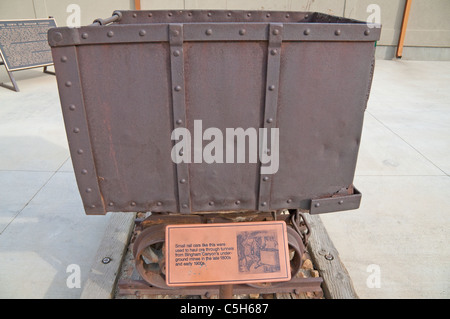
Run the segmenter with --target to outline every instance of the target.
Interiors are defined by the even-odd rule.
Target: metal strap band
[[[283,24],[276,24],[274,23],[269,25],[269,38],[267,58],[267,68],[265,104],[263,129],[266,129],[267,137],[267,147],[261,150],[262,154],[268,154],[268,152],[273,151],[274,145],[270,145],[272,129],[277,127],[277,108],[279,85],[281,53],[281,45],[283,37]],[[270,174],[265,174],[263,168],[269,164],[262,162],[260,170],[258,211],[270,211],[270,203],[271,189],[273,176]],[[260,141],[260,145],[265,145]]]
[[[113,24],[101,27],[89,26],[78,28],[53,28],[49,30],[49,44],[53,47],[72,45],[81,45],[121,43],[131,43],[164,42],[168,41],[167,24],[163,23],[147,23],[137,24],[133,21],[133,24]],[[373,42],[379,40],[382,29],[377,25],[368,25],[364,23],[284,23],[283,41],[332,41]],[[196,41],[267,41],[268,37],[267,30],[267,23],[256,22],[252,23],[240,22],[226,23],[199,23],[188,23],[183,27],[184,31],[183,42]]]
[[[173,120],[174,128],[187,128],[186,117],[185,86],[184,67],[183,36],[183,24],[169,24],[169,34],[170,54],[171,66],[172,98]],[[181,162],[176,165],[178,197],[178,204],[179,212],[188,214],[191,213],[190,188],[189,171],[188,163]],[[176,153],[177,160],[181,154]]]
[[[71,156],[80,193],[85,194],[82,196],[86,214],[105,214],[106,210],[97,175],[89,131],[81,83],[77,57],[77,50],[75,46],[60,48],[59,54],[60,58],[55,60],[55,68],[59,75],[58,80],[58,86],[61,99],[61,103],[67,134],[72,136],[68,137]]]

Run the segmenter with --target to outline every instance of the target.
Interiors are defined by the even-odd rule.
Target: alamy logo
[[[367,17],[366,23],[367,21],[367,26],[370,28],[376,28],[380,27],[381,21],[381,9],[379,5],[375,4],[369,4],[366,9],[366,12],[371,14]]]
[[[66,23],[68,27],[80,27],[81,23],[81,9],[79,5],[77,4],[69,4],[66,8],[66,13],[70,13],[66,19]]]
[[[248,157],[248,163],[257,163],[258,159],[261,163],[261,174],[275,174],[279,168],[279,128],[248,128],[244,130],[243,128],[226,128],[224,133],[219,128],[211,127],[203,130],[202,120],[194,120],[193,142],[191,132],[186,128],[178,128],[174,129],[171,135],[172,140],[178,141],[173,147],[171,153],[172,161],[177,164],[182,163],[245,163]],[[204,148],[203,141],[209,141]],[[193,148],[193,154],[190,153]]]
[[[66,273],[70,273],[66,280],[66,284],[68,288],[72,289],[73,288],[81,288],[81,270],[79,265],[77,264],[69,264],[66,269]]]
[[[370,264],[369,266],[368,264],[366,271],[370,273],[366,280],[366,284],[368,288],[380,288],[381,286],[381,269],[379,265],[375,264]]]

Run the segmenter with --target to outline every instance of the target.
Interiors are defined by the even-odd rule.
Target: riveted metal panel
[[[364,115],[372,74],[374,45],[380,34],[380,28],[372,28],[363,22],[316,13],[298,12],[177,10],[171,11],[124,11],[108,21],[80,28],[54,28],[49,31],[49,42],[52,48],[66,129],[80,193],[87,213],[104,213],[110,211],[200,212],[221,211],[277,210],[287,208],[300,208],[323,212],[344,207],[354,208],[361,197],[352,195],[352,186]],[[248,152],[243,163],[238,162],[236,143],[227,148],[226,131],[244,129],[279,128],[279,168],[275,174],[261,174],[264,165],[251,161]],[[192,135],[191,162],[174,163],[171,156],[175,143],[171,135],[176,127],[185,127]],[[206,162],[202,152],[212,141],[203,135],[211,127],[222,132],[223,158],[212,163]],[[350,196],[347,206],[328,200],[319,211],[311,207],[311,202],[337,196]],[[226,155],[231,149],[234,153],[233,160],[227,163]],[[196,151],[200,151],[200,158],[196,160]],[[183,155],[175,152],[175,159]]]
[[[93,157],[92,132],[89,128],[87,113],[89,105],[86,105],[85,96],[83,89],[79,66],[79,59],[76,47],[71,46],[59,49],[57,54],[53,55],[54,64],[60,75],[58,82],[58,88],[61,98],[61,105],[74,169],[77,180],[78,186],[83,202],[85,210],[87,214],[96,213],[106,213],[105,202],[100,190],[98,178],[98,172]]]
[[[277,207],[281,206],[310,208],[307,199],[333,195],[345,187],[352,185],[360,141],[366,101],[366,94],[370,85],[369,81],[374,50],[373,43],[339,42],[283,42],[279,99],[278,119],[280,130],[280,161],[279,170],[273,178],[272,206]]]
[[[183,40],[184,36],[182,24],[170,24],[169,29],[170,55],[171,67],[171,79],[172,101],[173,123],[174,127],[179,128],[185,128],[187,123],[186,118],[185,84],[184,67],[184,59]],[[177,178],[178,208],[181,213],[191,213],[190,187],[190,179],[188,165],[185,161],[180,161],[180,158],[186,150],[181,149],[179,152],[175,152],[176,162]]]
[[[263,126],[266,135],[262,135],[263,140],[267,137],[266,142],[262,144],[261,153],[264,154],[273,154],[275,145],[271,145],[272,130],[276,128],[277,124],[277,108],[279,88],[281,52],[281,47],[283,36],[283,24],[270,23],[268,32],[269,42],[268,40],[267,63],[266,82],[265,91],[265,100]],[[269,211],[271,206],[271,191],[273,175],[264,173],[264,169],[272,163],[261,161],[260,175],[259,180],[259,194],[258,209],[262,211]]]
[[[132,43],[169,41],[169,34],[167,30],[167,24],[123,25],[112,24],[108,26],[72,28],[54,28],[50,33],[49,42],[51,46],[85,45],[92,44]],[[376,41],[380,35],[380,28],[370,28],[364,24],[355,25],[314,23],[285,23],[283,41],[359,41],[363,42]],[[240,23],[205,23],[183,24],[184,41],[265,41],[269,40],[268,23],[255,22],[250,24]]]
[[[238,163],[237,152],[237,143],[231,147],[231,151],[226,149],[226,130],[241,128],[242,130],[257,129],[262,126],[264,105],[267,50],[267,42],[251,42],[244,45],[240,42],[187,42],[185,48],[186,68],[185,66],[188,128],[192,135],[192,161],[190,165],[191,191],[192,202],[194,211],[241,210],[253,210],[257,208],[259,177],[259,162],[251,163],[247,151],[244,163]],[[212,128],[218,128],[222,133],[223,139],[223,152],[222,163],[207,163],[201,158],[201,163],[196,162],[194,154],[198,144],[200,152],[211,142],[206,140],[196,144],[195,138],[203,138],[195,131],[194,120],[201,120],[202,126],[202,131]],[[226,155],[230,155],[233,151],[232,160],[227,162]],[[248,150],[248,138],[244,147]]]
[[[311,202],[310,214],[316,214],[332,212],[355,209],[359,208],[362,194],[355,188],[354,189],[353,194],[344,196],[336,196],[314,199]]]
[[[88,123],[90,132],[95,165],[102,194],[108,211],[158,211],[177,210],[175,165],[171,160],[170,154],[172,146],[170,136],[172,129],[171,92],[170,66],[168,57],[169,49],[168,43],[144,43],[132,45],[119,44],[78,47],[79,63]]]

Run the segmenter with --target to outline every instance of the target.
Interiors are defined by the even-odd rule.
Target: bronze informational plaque
[[[47,36],[48,29],[56,27],[56,23],[54,19],[31,19],[29,20],[0,20],[0,54],[8,71],[13,71],[36,67],[52,65],[53,63],[50,47],[48,43]]]
[[[166,282],[168,286],[220,285],[226,284],[287,281],[291,278],[290,272],[289,253],[285,221],[272,221],[270,222],[228,223],[208,224],[170,225],[166,226]]]

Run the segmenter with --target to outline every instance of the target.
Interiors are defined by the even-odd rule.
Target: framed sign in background
[[[51,50],[47,40],[47,30],[57,26],[54,18],[46,19],[7,20],[0,20],[0,55],[2,60],[0,64],[4,64],[13,85],[14,91],[19,91],[16,83],[10,72],[39,67],[44,67],[44,72],[46,72],[47,66],[53,65]],[[1,84],[3,86],[11,89],[11,87]]]

